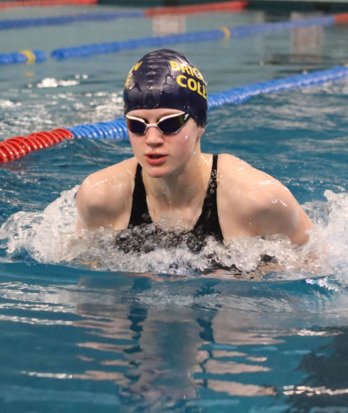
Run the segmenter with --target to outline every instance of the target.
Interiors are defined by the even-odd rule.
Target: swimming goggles
[[[129,131],[137,135],[145,135],[149,127],[157,127],[163,134],[168,135],[176,134],[183,128],[185,124],[188,120],[190,116],[188,113],[181,113],[179,114],[173,114],[165,116],[161,118],[155,123],[148,123],[144,119],[129,115],[126,115],[127,126]]]

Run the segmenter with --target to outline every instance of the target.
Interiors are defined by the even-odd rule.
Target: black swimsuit
[[[217,207],[216,191],[217,189],[217,182],[216,178],[217,174],[217,164],[218,156],[213,154],[213,164],[209,183],[201,214],[193,229],[189,231],[196,235],[214,236],[218,240],[222,241],[223,237],[219,222]],[[142,224],[151,224],[152,221],[148,211],[146,200],[146,194],[142,176],[142,168],[138,163],[135,179],[135,186],[133,194],[133,200],[130,221],[128,227],[129,229]]]
[[[213,237],[218,241],[223,242],[223,237],[219,221],[217,206],[217,170],[218,156],[213,154],[213,161],[210,179],[206,195],[203,204],[201,213],[193,229],[188,232],[178,234],[162,230],[154,226],[149,213],[146,198],[146,193],[142,177],[142,168],[138,163],[135,178],[135,185],[133,193],[132,206],[131,214],[128,229],[119,234],[116,240],[116,245],[122,249],[127,251],[134,250],[141,251],[152,250],[153,242],[150,242],[151,247],[148,246],[150,237],[156,234],[160,245],[163,244],[163,239],[167,240],[164,246],[169,246],[168,241],[171,246],[179,243],[184,239],[191,250],[198,251],[205,245],[204,239],[209,236]],[[134,236],[139,239],[135,241]]]
[[[219,242],[223,243],[223,236],[219,221],[217,206],[217,168],[218,156],[213,154],[213,161],[211,174],[206,195],[203,204],[201,214],[192,230],[184,233],[169,231],[164,230],[155,226],[152,221],[149,213],[146,201],[146,193],[142,177],[142,167],[138,164],[135,177],[135,185],[133,193],[133,200],[130,221],[127,229],[122,231],[116,236],[115,247],[125,252],[149,252],[159,248],[166,248],[177,247],[184,244],[194,253],[201,251],[206,244],[207,238],[209,235]],[[208,273],[218,269],[226,270],[240,276],[241,272],[235,265],[227,266],[219,262],[219,258],[214,251],[207,251],[206,258],[209,258],[209,267],[204,272]],[[259,257],[262,262],[276,262],[275,258],[265,254]],[[170,267],[175,268],[174,263]]]

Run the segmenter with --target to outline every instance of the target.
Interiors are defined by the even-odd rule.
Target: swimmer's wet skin
[[[174,233],[178,236],[186,236],[200,228],[198,246],[204,237],[211,236],[223,243],[228,243],[240,237],[268,237],[276,234],[290,239],[293,244],[300,245],[306,243],[312,225],[306,214],[287,188],[275,179],[234,156],[222,153],[217,157],[201,152],[200,142],[207,120],[207,94],[206,83],[200,71],[181,54],[172,50],[160,49],[147,54],[132,67],[126,80],[124,91],[124,110],[134,157],[99,171],[86,178],[77,192],[78,228],[93,229],[107,227],[117,231],[128,230],[145,225],[154,225],[158,230]],[[118,246],[128,248],[125,244],[126,237],[119,235],[116,241]]]
[[[199,252],[205,244],[205,238],[209,236],[213,237],[216,241],[223,242],[223,237],[218,218],[216,199],[216,191],[217,185],[216,180],[218,155],[213,155],[213,164],[209,184],[203,204],[201,213],[194,227],[189,232],[173,231],[169,233],[158,227],[155,231],[151,230],[153,224],[146,201],[146,194],[142,176],[142,168],[138,163],[135,180],[135,186],[133,192],[132,209],[128,227],[129,229],[138,228],[143,228],[143,231],[131,231],[132,237],[125,237],[123,233],[116,237],[115,245],[124,250],[145,251],[150,248],[153,249],[155,245],[165,247],[176,246],[184,241],[189,249],[194,252]]]

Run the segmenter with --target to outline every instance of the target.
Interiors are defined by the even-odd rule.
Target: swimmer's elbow
[[[301,230],[294,232],[296,233],[287,234],[289,239],[294,246],[298,246],[298,247],[302,246],[308,242],[309,238],[309,231],[303,230],[301,228]]]
[[[297,223],[293,231],[288,235],[290,240],[294,245],[301,246],[307,243],[309,239],[311,231],[313,230],[313,224],[309,218],[302,209],[300,212],[300,216],[298,218]]]

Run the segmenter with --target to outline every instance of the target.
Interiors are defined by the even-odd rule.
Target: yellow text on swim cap
[[[178,75],[176,78],[176,82],[182,87],[187,88],[192,91],[197,93],[206,99],[207,99],[207,94],[205,85],[193,78],[185,76],[186,75]]]
[[[137,63],[132,67],[131,71],[133,71],[131,72],[138,70],[141,65],[143,62],[141,61]]]
[[[186,65],[178,62],[176,61],[170,61],[171,70],[176,71],[181,71],[184,75],[185,73],[187,74],[195,77],[199,79],[200,80],[204,80],[202,75],[200,71],[196,68],[190,65]]]
[[[182,73],[176,77],[176,81],[178,85],[182,87],[187,88],[192,91],[197,93],[206,99],[207,99],[207,94],[205,85],[204,80],[202,75],[198,69],[192,66],[183,64],[176,61],[170,61],[171,71],[179,71]]]
[[[129,72],[129,73],[125,82],[125,88],[130,89],[133,85],[133,72],[139,69],[139,68],[143,62],[141,61],[140,61],[133,66]]]

